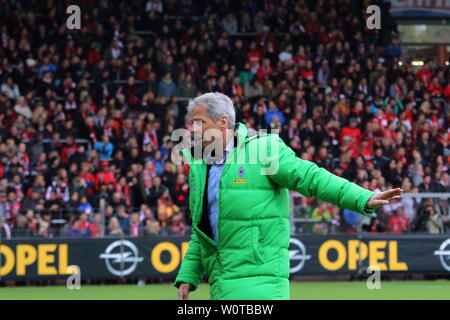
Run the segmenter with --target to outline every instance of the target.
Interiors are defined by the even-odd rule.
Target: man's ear
[[[229,127],[229,122],[228,118],[224,115],[220,118],[219,123],[220,128],[225,130],[226,129]]]

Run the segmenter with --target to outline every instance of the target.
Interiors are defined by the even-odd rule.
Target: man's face
[[[24,227],[27,221],[25,217],[20,217],[22,218],[17,219],[17,225],[20,227]]]
[[[224,115],[219,121],[215,122],[208,116],[207,110],[205,106],[200,104],[195,107],[192,111],[191,116],[191,120],[193,124],[193,129],[196,134],[201,135],[199,134],[201,131],[202,143],[202,149],[203,149],[212,142],[213,138],[210,140],[203,138],[206,131],[211,130],[210,134],[214,134],[214,130],[224,131],[228,126],[228,120]]]

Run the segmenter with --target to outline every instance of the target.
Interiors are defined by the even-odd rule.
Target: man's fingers
[[[375,199],[391,199],[392,197],[399,196],[402,194],[403,190],[399,188],[395,188],[397,189],[392,189],[382,192],[378,193],[375,197],[377,198]]]
[[[179,289],[178,293],[180,301],[181,300],[188,300],[189,290],[189,285],[182,284]]]
[[[402,193],[402,189],[398,188],[394,189],[391,189],[384,192],[384,195],[387,196],[391,197],[393,196],[400,195]]]
[[[378,201],[380,206],[382,205],[386,205],[390,203],[389,202],[388,200],[380,200]]]
[[[389,204],[389,201],[387,200],[373,200],[373,206],[378,207]]]
[[[386,190],[386,192],[395,193],[401,193],[402,191],[402,189],[400,188],[396,188],[392,189]]]

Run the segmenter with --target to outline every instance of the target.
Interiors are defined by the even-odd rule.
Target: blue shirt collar
[[[223,157],[222,157],[221,161],[217,162],[214,160],[212,164],[223,164],[225,161],[226,157],[231,150],[233,149],[234,145],[234,137],[231,137],[230,140],[227,145],[224,151]]]

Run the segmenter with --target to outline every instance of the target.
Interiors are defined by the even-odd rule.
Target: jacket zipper
[[[211,244],[215,247],[217,248],[217,246],[216,242],[209,238],[204,232],[199,229],[197,225],[197,221],[195,221],[194,225],[193,223],[193,228],[204,238]],[[203,189],[199,201],[196,202],[196,206],[199,207],[197,206],[202,206],[203,202],[204,192],[205,190]],[[193,177],[196,182],[196,185],[199,185],[197,180],[196,179],[195,171],[193,171]],[[207,188],[206,184],[204,187],[205,188]],[[201,212],[201,214],[204,214],[204,212]],[[192,168],[191,169],[192,171]],[[200,205],[199,204],[200,202]]]
[[[204,232],[199,229],[197,225],[197,220],[193,225],[193,229],[197,232],[212,245],[216,248],[216,258],[220,270],[218,275],[217,280],[218,295],[221,296],[221,279],[223,271],[222,265],[220,260],[221,260],[219,248],[219,227],[218,228],[217,243],[212,239],[207,236]],[[220,185],[222,177],[225,173],[225,162],[219,182],[219,190],[218,203],[219,205],[220,193]],[[203,197],[205,193],[203,188],[199,203],[203,204]],[[220,209],[220,206],[218,205],[217,222],[219,226]],[[237,146],[230,152],[229,156],[234,156],[235,149],[237,151]],[[194,170],[192,176],[196,182],[196,185],[199,185],[196,179],[196,175]],[[208,187],[205,182],[204,188]],[[205,214],[205,212],[201,212],[201,214]],[[198,202],[196,204],[198,207]],[[205,173],[208,174],[208,172]],[[228,169],[229,165],[227,168]],[[192,171],[192,166],[191,169]]]

